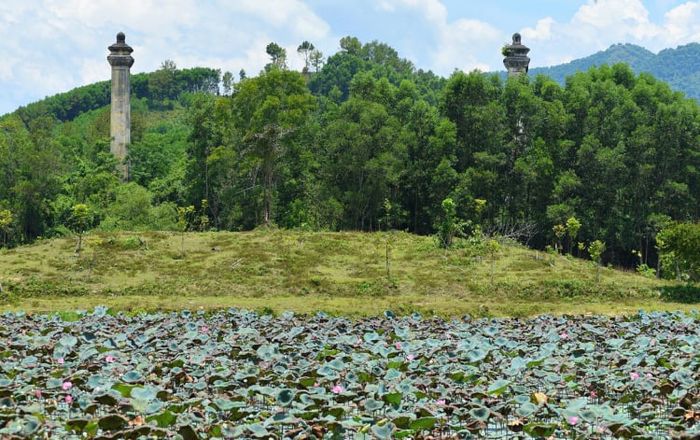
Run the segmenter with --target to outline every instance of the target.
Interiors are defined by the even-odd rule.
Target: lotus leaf
[[[90,438],[251,438],[255,436],[281,438],[415,438],[419,437],[504,438],[504,432],[522,437],[587,438],[597,429],[603,438],[625,437],[656,438],[697,436],[700,374],[700,326],[697,314],[645,312],[629,317],[583,316],[543,316],[533,319],[466,319],[448,321],[390,314],[353,321],[331,316],[263,315],[235,309],[219,312],[123,314],[98,309],[67,322],[53,315],[0,314],[0,437],[69,437],[76,434]]]

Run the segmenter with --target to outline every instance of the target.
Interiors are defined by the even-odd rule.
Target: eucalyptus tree
[[[262,222],[267,225],[272,221],[275,193],[283,163],[290,158],[288,154],[292,146],[302,138],[312,112],[316,106],[316,100],[309,91],[301,74],[274,67],[258,76],[242,82],[230,105],[232,121],[241,138],[241,154],[251,159],[254,165],[251,175],[253,183],[262,187]]]
[[[305,40],[298,46],[297,51],[302,56],[304,60],[304,64],[303,73],[309,73],[309,67],[311,63],[313,53],[315,50],[315,46],[311,43],[309,41]]]
[[[266,47],[266,52],[270,57],[271,61],[271,65],[280,68],[285,69],[287,66],[287,58],[286,49],[278,45],[277,43],[271,42]]]

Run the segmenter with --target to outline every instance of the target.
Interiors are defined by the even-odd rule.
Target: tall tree
[[[253,181],[262,180],[262,221],[268,225],[273,218],[275,190],[283,161],[289,151],[291,145],[300,139],[309,121],[309,117],[317,102],[306,86],[303,78],[299,73],[273,68],[259,76],[243,82],[231,103],[234,124],[240,132],[244,147],[243,154],[253,159],[256,165],[252,177]]]
[[[160,100],[168,98],[171,99],[175,98],[178,92],[176,77],[177,73],[177,67],[174,61],[170,60],[166,60],[161,63],[161,67],[148,78],[148,87],[150,92],[154,98]]]
[[[312,66],[313,66],[316,73],[318,73],[323,66],[324,61],[324,57],[322,52],[320,50],[316,49],[310,53],[310,62]]]
[[[303,56],[304,60],[304,64],[303,73],[308,73],[312,55],[315,50],[315,46],[310,42],[305,40],[299,45],[296,52]]]
[[[271,65],[280,68],[284,69],[287,67],[286,60],[286,49],[271,41],[266,47],[266,52],[270,57],[271,61]]]
[[[232,94],[234,82],[233,78],[233,74],[228,71],[223,74],[222,81],[223,94],[227,96]]]

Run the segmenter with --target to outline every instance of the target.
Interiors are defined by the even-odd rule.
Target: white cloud
[[[95,81],[108,79],[110,75],[107,46],[114,43],[117,31],[125,31],[128,43],[134,48],[135,63],[132,72],[153,71],[166,59],[172,59],[181,67],[203,66],[236,72],[243,68],[250,74],[255,74],[269,61],[264,48],[272,40],[286,48],[291,66],[300,68],[301,64],[295,49],[302,40],[309,40],[324,51],[335,47],[337,39],[331,34],[330,26],[302,0],[212,0],[205,2],[198,0],[1,0],[0,5],[0,39],[3,43],[3,62],[0,68],[0,89],[13,90],[2,94],[0,114],[11,111],[18,105]],[[25,96],[22,102],[10,101],[8,97]]]
[[[635,43],[656,50],[700,40],[700,0],[688,1],[669,10],[661,20],[654,21],[642,0],[587,0],[567,19],[558,21],[551,16],[546,16],[520,30],[524,44],[531,46],[532,66],[559,64],[603,50],[616,43]],[[467,70],[478,68],[486,70],[502,70],[498,49],[505,42],[510,42],[510,33],[491,24],[471,17],[449,19],[447,8],[440,0],[379,0],[378,8],[387,12],[413,10],[431,25],[436,38],[431,49],[433,55],[431,68],[442,74],[449,74],[455,67]]]
[[[556,21],[551,17],[545,17],[545,18],[538,20],[534,28],[526,27],[521,31],[522,37],[528,40],[548,40],[552,38],[552,26]]]
[[[680,44],[700,40],[700,2],[696,1],[689,1],[678,6],[672,9],[665,14],[664,32],[665,38],[669,43],[676,44]]]
[[[392,13],[397,10],[397,7],[402,8],[408,8],[416,10],[428,21],[439,24],[441,24],[447,21],[447,9],[441,1],[437,0],[381,0],[379,4],[380,8]]]
[[[497,52],[500,47],[503,37],[502,33],[492,26],[482,21],[463,18],[449,23],[443,22],[439,29],[439,46],[434,57],[434,65],[437,71],[443,73],[456,67],[467,71],[475,69],[486,71],[491,70],[496,66],[491,66],[478,57],[478,47],[484,47],[491,48]]]
[[[589,0],[587,4],[581,6],[572,19],[571,25],[579,30],[580,36],[597,41],[608,41],[612,39],[622,40],[631,37],[637,40],[656,37],[660,30],[658,26],[650,21],[648,11],[641,0]]]
[[[290,68],[301,69],[302,62],[295,49],[302,40],[310,40],[328,55],[337,50],[338,37],[330,25],[308,4],[323,5],[324,0],[0,0],[0,37],[4,59],[0,66],[0,114],[31,101],[87,83],[108,78],[107,46],[113,42],[117,31],[124,31],[135,50],[133,72],[152,71],[165,59],[173,59],[179,67],[208,66],[235,72],[244,69],[251,75],[257,73],[268,60],[264,47],[272,40],[287,49]],[[499,49],[503,43],[509,42],[513,29],[503,29],[500,22],[489,23],[480,19],[478,11],[468,16],[456,16],[446,0],[365,0],[353,3],[353,7],[375,15],[364,22],[351,23],[344,17],[334,17],[338,33],[357,34],[368,41],[374,39],[377,25],[385,27],[377,33],[396,31],[396,37],[384,39],[421,68],[429,68],[442,75],[449,75],[455,69],[503,70]],[[550,65],[585,56],[619,42],[631,42],[656,50],[700,40],[700,0],[656,4],[667,12],[654,18],[642,0],[585,0],[571,16],[561,17],[554,11],[525,23],[521,30],[524,43],[531,47],[532,66]]]
[[[311,39],[316,38],[322,38],[326,36],[330,30],[329,26],[325,21],[315,14],[311,8],[301,1],[295,0],[238,0],[233,2],[224,0],[220,2],[220,8],[229,10],[232,12],[249,14],[253,15],[270,24],[279,28],[283,27],[292,29],[294,33],[306,35]]]
[[[662,20],[653,21],[648,10],[641,0],[589,0],[580,7],[568,22],[558,22],[548,17],[539,20],[534,27],[526,27],[521,30],[525,44],[529,44],[532,49],[531,55],[533,66],[551,65],[562,63],[603,50],[616,43],[635,43],[654,51],[700,40],[700,1],[688,1],[666,12]]]
[[[432,28],[436,39],[431,68],[440,74],[448,75],[456,68],[469,71],[475,69],[487,71],[497,67],[490,65],[480,57],[479,49],[487,47],[499,49],[505,35],[489,23],[471,18],[460,18],[449,22],[447,9],[440,0],[382,0],[379,4],[379,8],[389,12],[393,12],[400,8],[412,10],[418,13]]]

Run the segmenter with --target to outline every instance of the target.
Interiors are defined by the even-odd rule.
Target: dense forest
[[[91,84],[19,109],[0,119],[0,242],[8,246],[87,229],[109,230],[128,229],[248,230],[264,225],[315,230],[406,230],[420,234],[434,234],[448,218],[466,235],[475,231],[506,235],[538,248],[552,246],[578,255],[579,243],[605,242],[603,261],[625,265],[656,264],[655,236],[670,220],[697,221],[700,216],[700,113],[698,104],[647,73],[637,75],[626,65],[602,66],[568,76],[564,86],[544,75],[503,80],[499,75],[457,71],[446,79],[418,69],[385,44],[342,38],[339,51],[326,59],[307,42],[298,47],[307,64],[302,72],[288,70],[285,50],[273,43],[267,47],[271,62],[256,77],[201,68],[180,70],[170,61],[154,73],[133,75],[131,169],[129,183],[121,182],[109,151],[109,83]]]
[[[674,48],[665,49],[656,54],[640,46],[632,44],[616,44],[605,50],[586,57],[556,66],[535,68],[531,69],[531,75],[543,74],[551,77],[561,84],[565,84],[566,78],[579,71],[585,71],[594,66],[609,65],[620,63],[627,63],[635,73],[650,73],[658,79],[665,81],[675,90],[681,91],[691,98],[700,99],[700,43],[692,43]]]

